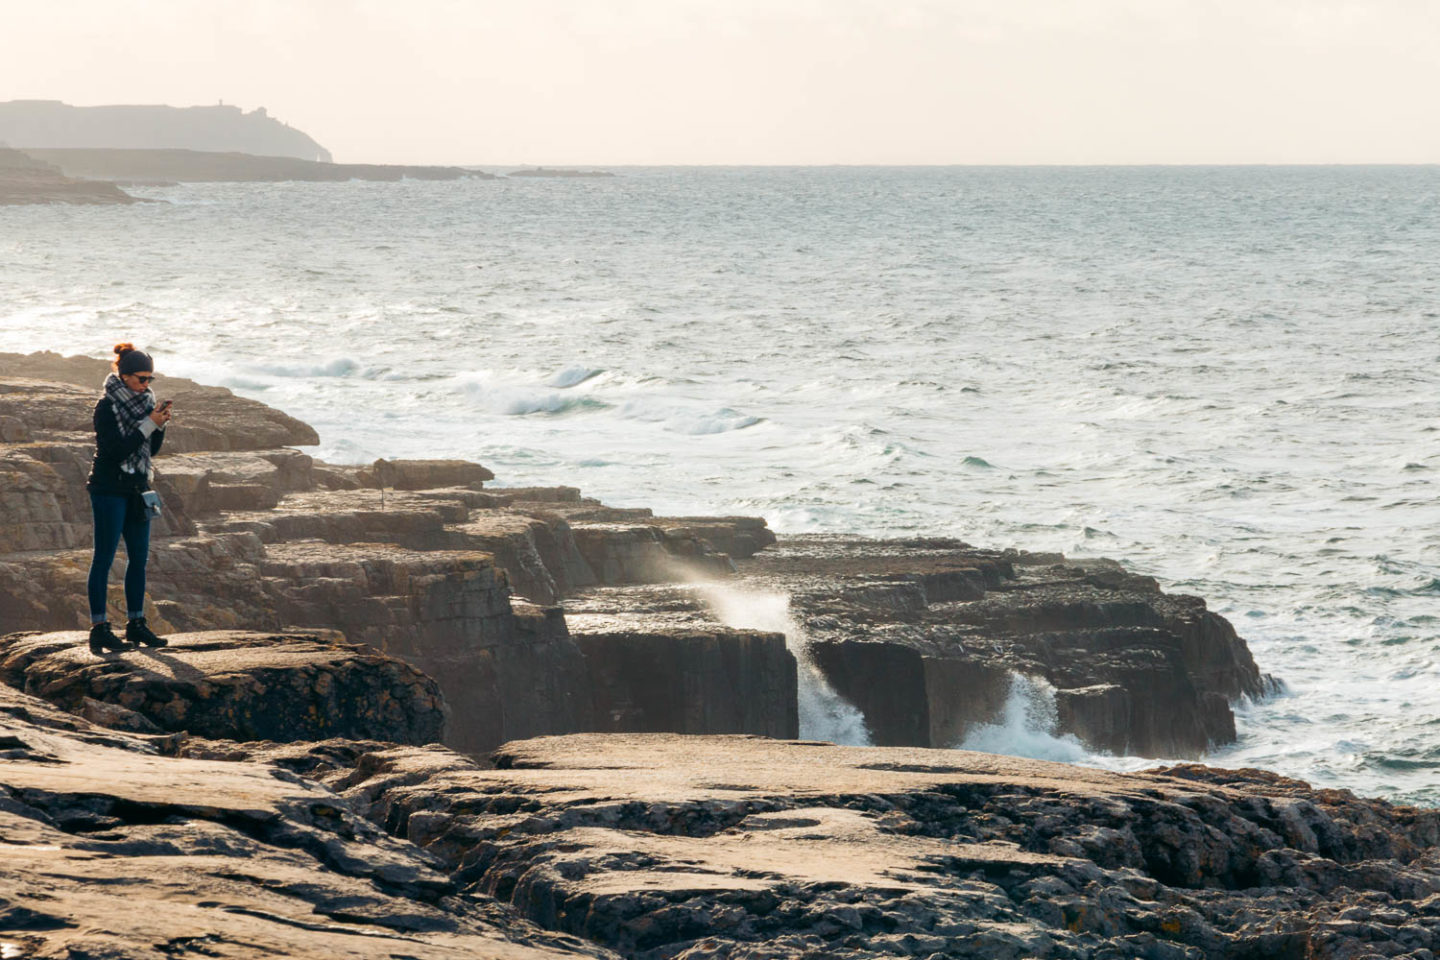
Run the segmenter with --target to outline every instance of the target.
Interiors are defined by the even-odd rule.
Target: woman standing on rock
[[[151,357],[127,342],[114,346],[116,357],[92,416],[97,447],[87,485],[94,519],[94,552],[88,580],[88,596],[92,627],[88,638],[92,653],[127,649],[127,643],[161,647],[167,642],[148,628],[143,614],[150,527],[150,509],[143,496],[150,490],[151,458],[162,446],[165,426],[171,418],[169,400],[158,407],[149,385],[155,379]],[[109,572],[122,535],[125,542],[128,560],[124,583],[128,619],[124,641],[114,633],[107,616],[107,587]]]

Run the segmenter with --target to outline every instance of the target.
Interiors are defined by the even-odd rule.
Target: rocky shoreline
[[[142,202],[139,198],[130,196],[113,183],[82,179],[65,175],[59,167],[36,159],[20,151],[0,147],[0,206],[13,206],[34,204],[99,205],[124,205]]]
[[[774,536],[759,517],[657,518],[645,509],[607,507],[570,488],[501,488],[484,466],[456,461],[380,461],[366,468],[322,463],[295,448],[318,442],[308,425],[225,390],[166,378],[182,416],[156,467],[167,510],[152,547],[150,617],[173,637],[170,647],[94,658],[80,633],[88,548],[89,415],[103,360],[0,354],[0,704],[0,948],[9,956],[192,956],[1055,957],[1429,956],[1440,937],[1439,814],[1312,788],[1265,772],[1181,766],[1133,776],[950,749],[1002,715],[1018,684],[1049,697],[1057,733],[1099,751],[1190,759],[1234,738],[1232,702],[1276,689],[1225,619],[1110,562],[975,548],[957,541]],[[850,710],[874,747],[843,747],[811,739],[816,695]]]

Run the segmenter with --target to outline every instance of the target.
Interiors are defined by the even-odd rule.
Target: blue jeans
[[[132,618],[143,616],[150,529],[150,517],[138,495],[130,496],[90,493],[94,523],[94,552],[88,580],[88,597],[92,623],[107,619],[106,604],[109,573],[122,535],[125,541],[128,561],[124,584],[127,613]]]

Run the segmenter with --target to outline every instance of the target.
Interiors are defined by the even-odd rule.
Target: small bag
[[[148,515],[152,519],[160,516],[162,512],[162,502],[158,493],[152,489],[142,492],[141,497]]]

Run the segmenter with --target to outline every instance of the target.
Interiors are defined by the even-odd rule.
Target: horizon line
[[[758,163],[695,162],[687,163],[632,162],[616,163],[581,162],[513,163],[483,163],[461,162],[437,163],[356,161],[333,161],[338,164],[373,164],[385,166],[450,166],[468,169],[539,169],[562,170],[634,168],[734,168],[767,169],[888,168],[1069,168],[1073,169],[1126,167],[1137,168],[1173,167],[1196,168],[1273,167],[1438,167],[1440,163],[1439,159],[1420,161],[1277,161],[1181,162],[1148,161],[1132,162],[997,162],[891,163],[880,162]]]

